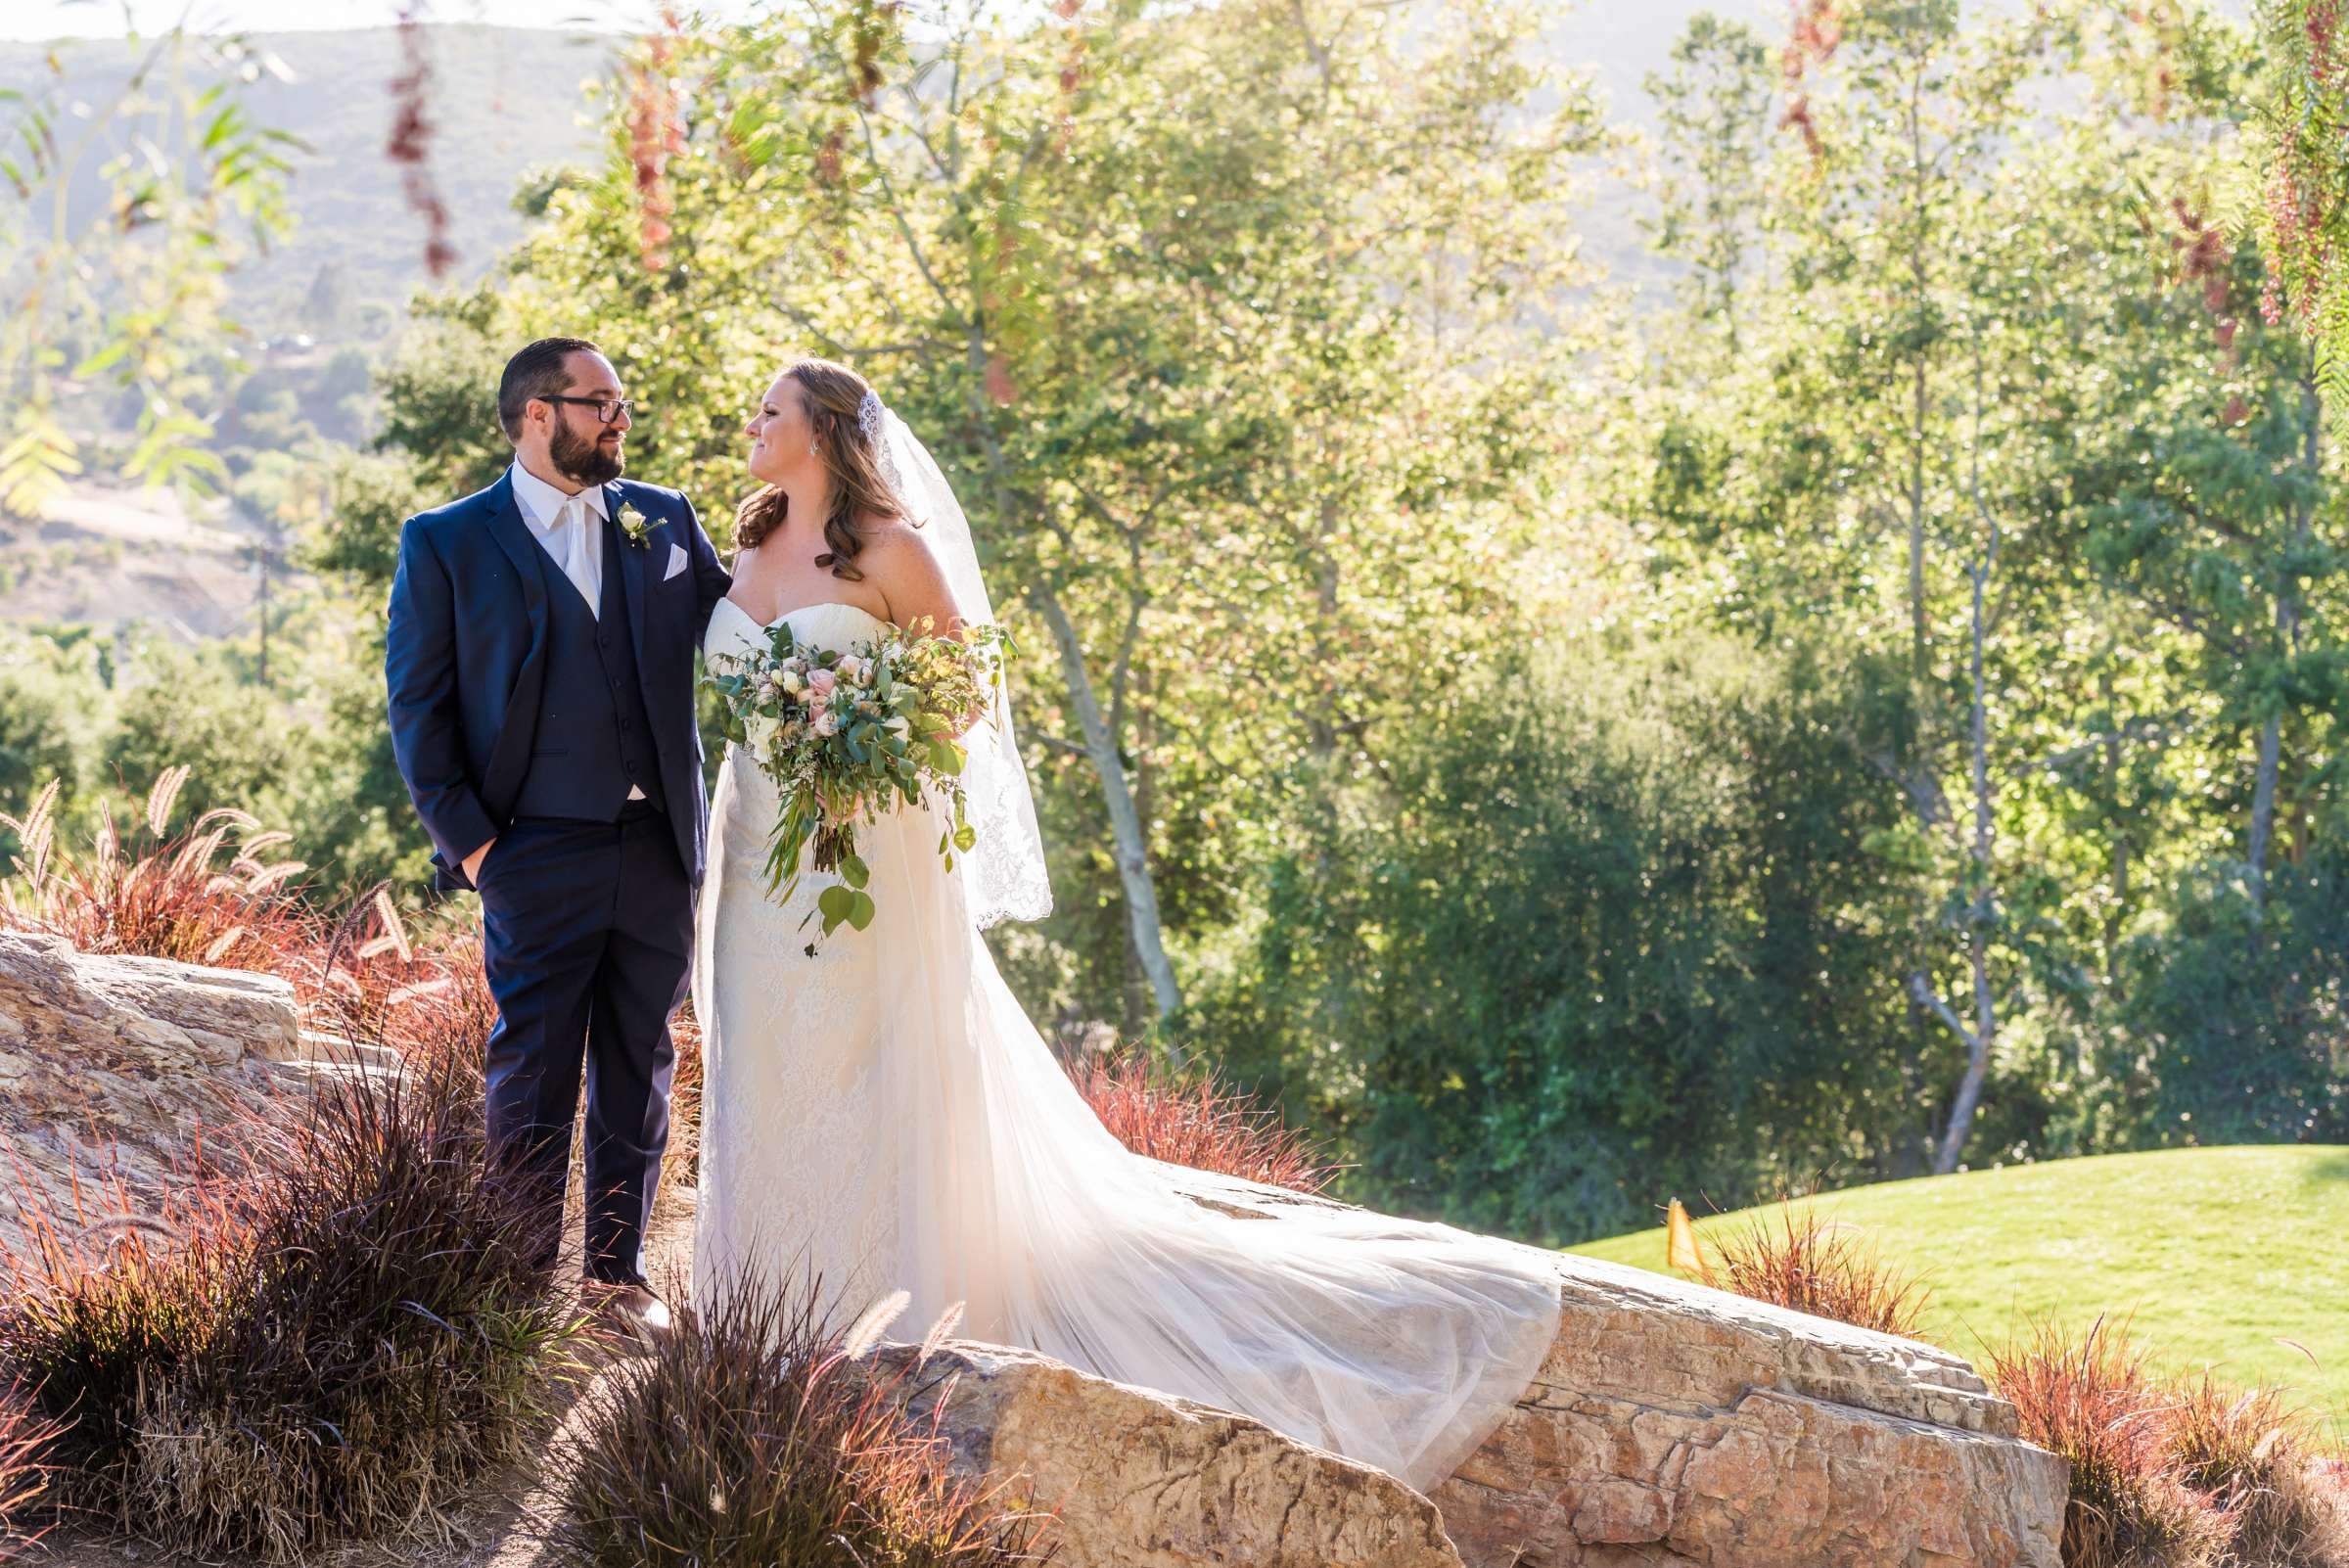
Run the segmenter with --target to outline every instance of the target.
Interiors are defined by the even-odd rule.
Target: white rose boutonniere
[[[617,518],[618,524],[628,543],[638,549],[649,548],[653,529],[660,526],[649,522],[633,504],[622,504]]]

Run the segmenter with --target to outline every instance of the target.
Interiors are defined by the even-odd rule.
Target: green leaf
[[[824,889],[818,896],[818,908],[823,918],[823,933],[828,936],[841,924],[851,918],[857,899],[866,897],[843,885],[835,884]]]
[[[955,830],[952,836],[952,841],[956,849],[967,853],[975,847],[977,836],[975,830],[966,823]]]
[[[94,376],[110,368],[125,357],[133,346],[127,338],[119,338],[95,351],[73,368],[72,375],[77,378]]]
[[[876,911],[876,905],[868,894],[860,891],[853,894],[847,919],[852,927],[860,932],[869,926]]]
[[[840,867],[842,878],[850,888],[863,890],[869,881],[869,868],[860,858],[852,853],[844,856]]]

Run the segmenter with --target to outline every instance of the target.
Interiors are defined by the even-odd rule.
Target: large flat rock
[[[152,1222],[202,1148],[207,1158],[234,1160],[237,1142],[303,1103],[295,1091],[321,1071],[349,1070],[299,1027],[294,989],[281,978],[143,957],[79,953],[61,937],[0,930],[0,1245],[20,1246],[32,1211],[69,1229],[128,1217]]]
[[[2062,1460],[2020,1440],[2017,1414],[1960,1357],[1933,1346],[1794,1312],[1682,1280],[1570,1254],[1545,1254],[1559,1273],[1562,1302],[1557,1339],[1534,1382],[1488,1441],[1432,1497],[1466,1568],[2056,1568],[2068,1475]],[[1275,1221],[1283,1210],[1329,1200],[1169,1170],[1196,1201]]]
[[[1091,1376],[1035,1353],[950,1341],[924,1360],[914,1346],[882,1346],[865,1361],[871,1375],[894,1381],[910,1415],[948,1440],[955,1473],[994,1484],[1058,1515],[1046,1536],[1062,1568],[1461,1568],[1434,1505],[1385,1473],[1297,1442],[1244,1416]]]
[[[1468,1568],[1543,1568],[1566,1564],[1727,1568],[2056,1568],[2067,1477],[2063,1461],[2019,1440],[2014,1408],[1991,1391],[1962,1359],[1936,1348],[1595,1260],[1562,1256],[1560,1334],[1533,1386],[1487,1443],[1433,1497]]]

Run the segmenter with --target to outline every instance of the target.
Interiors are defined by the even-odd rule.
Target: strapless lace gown
[[[705,1032],[704,1131],[695,1251],[696,1299],[709,1300],[746,1269],[774,1280],[813,1269],[847,1315],[895,1288],[912,1299],[898,1333],[917,1338],[950,1304],[964,1303],[961,1337],[1030,1347],[1097,1374],[1246,1413],[1300,1439],[1380,1467],[1424,1490],[1457,1467],[1527,1388],[1558,1325],[1558,1279],[1545,1254],[1444,1226],[1323,1204],[1267,1205],[1249,1188],[1134,1157],[1099,1124],[1004,984],[967,912],[959,875],[942,868],[935,817],[907,809],[859,830],[878,913],[864,933],[842,928],[806,953],[816,925],[803,923],[828,878],[808,872],[787,906],[771,901],[762,869],[777,795],[756,765],[729,747],[712,807],[711,877],[702,895],[693,995]],[[785,617],[801,640],[838,649],[880,633],[883,623],[857,607],[819,603]],[[713,615],[705,650],[724,655],[763,647],[763,628],[729,600]]]

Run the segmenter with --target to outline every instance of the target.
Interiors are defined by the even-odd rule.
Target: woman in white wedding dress
[[[806,918],[829,878],[808,870],[788,905],[771,900],[762,870],[777,794],[754,763],[729,747],[713,803],[710,881],[702,893],[694,990],[706,1069],[694,1291],[705,1302],[739,1277],[785,1279],[811,1268],[850,1314],[893,1290],[907,1291],[915,1333],[959,1302],[962,1337],[1033,1348],[1091,1372],[1238,1411],[1428,1489],[1458,1465],[1526,1390],[1558,1323],[1558,1280],[1541,1253],[1434,1224],[1315,1203],[1268,1206],[1245,1189],[1131,1155],[1099,1124],[997,973],[980,930],[997,918],[1037,918],[1049,908],[1035,817],[1006,714],[968,736],[975,853],[944,869],[935,816],[907,808],[858,829],[877,915],[863,933],[843,926],[806,951],[817,927]],[[811,359],[779,375],[750,424],[752,473],[766,484],[738,517],[735,589],[711,620],[705,649],[713,657],[763,648],[765,628],[786,620],[799,640],[840,649],[925,615],[990,617],[966,523],[936,464],[852,370]],[[1238,1214],[1197,1203],[1185,1190],[1226,1193]]]

